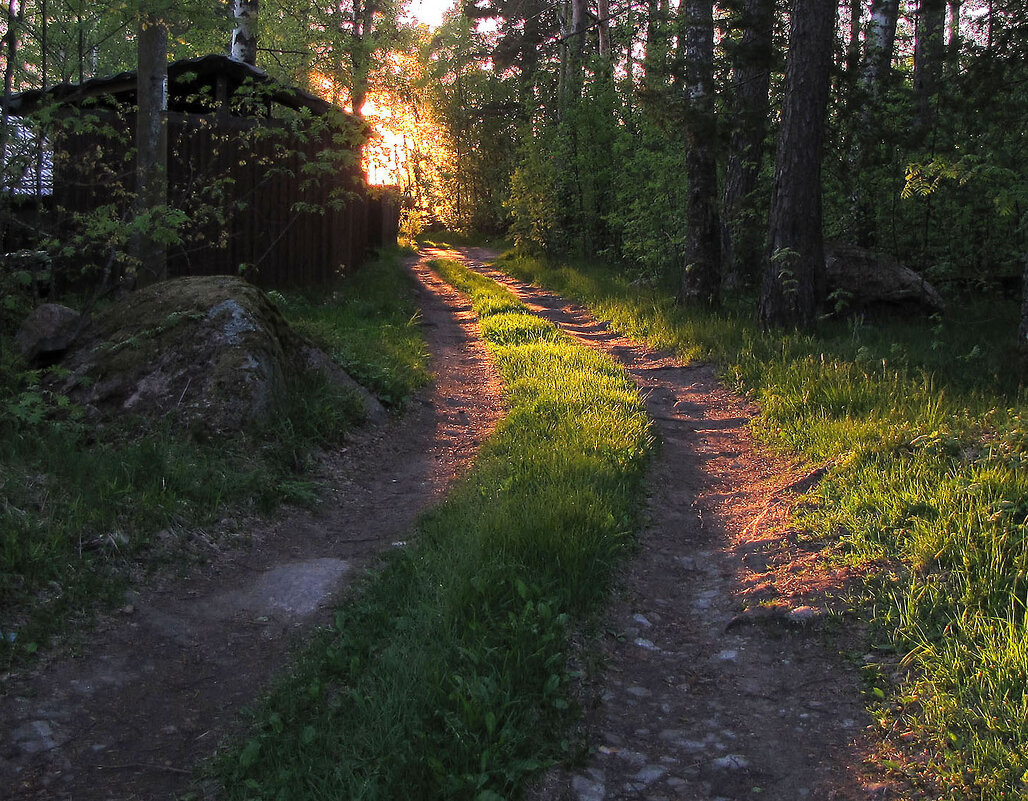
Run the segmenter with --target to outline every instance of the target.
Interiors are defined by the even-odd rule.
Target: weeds
[[[955,310],[944,320],[869,323],[861,319],[825,324],[817,336],[756,330],[746,303],[718,313],[678,310],[666,289],[633,287],[611,270],[595,265],[571,267],[508,254],[498,265],[521,278],[539,283],[583,302],[622,332],[690,359],[715,359],[728,381],[757,401],[762,410],[753,427],[772,446],[806,455],[812,461],[832,460],[833,468],[800,512],[799,522],[815,537],[840,539],[850,559],[887,558],[900,575],[869,579],[871,621],[909,668],[909,680],[890,697],[891,727],[898,717],[920,737],[928,771],[957,797],[983,799],[1023,797],[1028,779],[1028,480],[1028,401],[1014,348],[1017,308],[992,301]]]
[[[12,325],[0,331],[0,449],[0,670],[33,652],[72,620],[80,620],[97,606],[116,601],[127,583],[129,572],[152,563],[155,532],[183,535],[191,528],[249,508],[266,511],[283,502],[311,502],[319,488],[304,476],[317,449],[335,443],[362,415],[358,400],[313,373],[296,382],[282,409],[260,431],[199,443],[164,425],[126,419],[101,427],[86,422],[78,409],[40,387],[39,375],[18,365],[11,346]],[[297,296],[277,295],[294,324],[329,344],[333,354],[375,389],[397,403],[427,379],[425,353],[414,318],[413,290],[392,256],[363,270],[342,284],[336,297],[320,304]],[[176,545],[163,536],[162,549],[174,552]]]
[[[578,345],[530,313],[508,291],[448,260],[435,265],[444,278],[469,295],[506,386],[510,411],[481,450],[474,467],[442,505],[421,518],[412,547],[391,553],[383,570],[368,581],[336,615],[335,624],[305,652],[295,674],[283,680],[256,714],[250,738],[222,754],[216,766],[228,799],[389,799],[464,798],[484,801],[515,797],[527,776],[567,753],[572,745],[562,739],[570,712],[567,666],[569,618],[589,612],[604,597],[617,556],[630,544],[641,478],[651,441],[646,414],[631,382],[610,359]]]

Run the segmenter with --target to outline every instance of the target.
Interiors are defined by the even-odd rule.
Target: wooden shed
[[[169,275],[240,274],[265,287],[321,284],[356,264],[372,249],[395,239],[399,208],[386,192],[370,191],[358,160],[359,146],[367,134],[362,121],[306,91],[278,83],[261,70],[219,54],[173,62],[168,66],[168,203],[187,217],[169,251]],[[21,93],[13,97],[8,110],[46,132],[48,197],[44,200],[52,221],[64,231],[87,218],[126,217],[134,190],[135,72]]]

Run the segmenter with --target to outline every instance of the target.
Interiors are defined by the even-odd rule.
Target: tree
[[[825,268],[822,230],[821,167],[836,7],[821,0],[793,0],[781,125],[779,132],[775,176],[772,190],[768,247],[764,263],[759,315],[762,325],[811,327],[817,319],[825,294]]]
[[[775,0],[742,0],[732,24],[740,35],[732,50],[730,118],[731,130],[722,205],[722,260],[726,289],[749,283],[758,276],[766,228],[761,217],[759,200],[754,196],[763,159],[770,103],[769,90],[773,54],[772,37]]]
[[[258,0],[233,0],[233,14],[235,25],[232,34],[229,51],[232,59],[251,65],[256,65],[258,37]]]
[[[720,225],[718,211],[713,67],[714,47],[712,0],[683,0],[680,12],[683,16],[682,27],[685,41],[684,86],[686,96],[685,135],[688,200],[686,215],[686,252],[678,299],[680,303],[698,303],[705,306],[715,306],[720,300]]]
[[[934,102],[938,92],[945,55],[944,38],[946,7],[946,0],[920,0],[918,8],[915,41],[913,83],[915,103],[915,130],[919,139],[923,138],[931,128],[934,120]]]
[[[166,112],[167,108],[167,58],[168,28],[163,19],[141,11],[137,36],[138,50],[137,79],[136,162],[136,216],[139,221],[139,229],[135,235],[130,250],[138,262],[137,279],[138,283],[150,283],[167,279],[167,255],[163,246],[152,234],[153,226],[147,223],[147,217],[158,213],[167,203],[167,167],[168,141]]]

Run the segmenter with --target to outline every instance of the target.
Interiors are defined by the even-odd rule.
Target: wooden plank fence
[[[368,187],[353,152],[333,148],[327,135],[302,141],[273,120],[175,113],[169,113],[169,205],[185,211],[190,220],[180,231],[181,243],[169,248],[169,275],[241,274],[264,288],[324,285],[361,262],[372,249],[397,240],[400,205],[395,191]],[[108,115],[108,134],[64,132],[56,141],[53,202],[59,216],[91,211],[108,202],[118,204],[122,214],[130,207],[133,166],[130,159],[131,124],[114,112],[99,112]],[[320,170],[326,159],[335,169]]]

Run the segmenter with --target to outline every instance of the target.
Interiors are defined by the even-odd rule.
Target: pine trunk
[[[944,44],[945,21],[947,4],[945,0],[920,0],[917,18],[914,59],[913,85],[915,101],[915,130],[920,137],[924,137],[934,124],[934,101],[938,93],[945,51]]]
[[[754,196],[763,159],[769,109],[769,97],[774,0],[745,0],[739,25],[742,31],[740,42],[735,52],[731,78],[734,97],[734,110],[722,206],[722,262],[725,274],[724,288],[728,290],[753,283],[759,272],[766,227]]]
[[[825,267],[822,228],[821,167],[836,7],[821,0],[793,0],[788,60],[774,184],[772,189],[768,249],[765,259],[759,315],[764,326],[793,326],[808,328],[814,325],[820,312],[825,293]]]
[[[138,101],[136,127],[137,159],[136,164],[136,210],[138,215],[167,204],[167,151],[168,147],[166,109],[168,29],[161,20],[142,18],[137,39],[137,93]],[[139,264],[136,280],[138,286],[167,279],[167,258],[165,248],[144,230],[135,236],[131,249]]]
[[[684,73],[687,110],[685,118],[686,178],[688,183],[686,253],[678,302],[714,306],[720,301],[720,226],[717,206],[716,139],[713,81],[713,0],[683,0],[680,13],[684,15],[685,56]]]
[[[1028,357],[1028,256],[1026,256],[1023,277],[1023,294],[1021,316],[1018,334],[1018,346],[1022,354]]]

